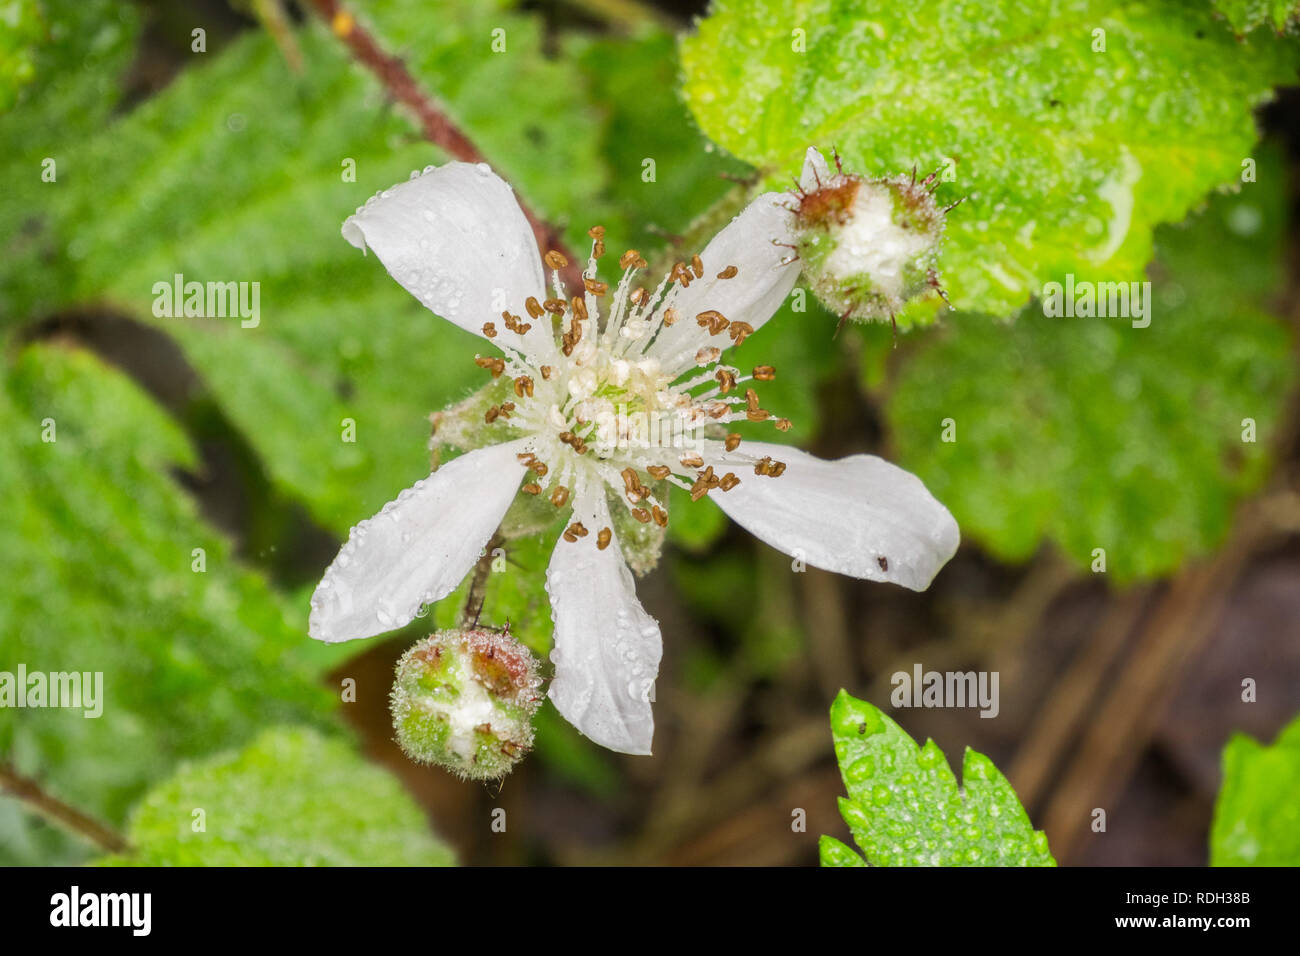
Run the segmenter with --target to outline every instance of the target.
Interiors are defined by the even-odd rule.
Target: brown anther
[[[786,469],[786,463],[778,461],[773,461],[768,472],[771,477],[779,477]]]
[[[549,380],[553,370],[551,366],[547,365],[543,365],[540,369],[543,380]]]
[[[541,491],[541,487],[536,483],[531,482],[522,486],[522,491],[530,495],[538,495]]]
[[[707,310],[696,315],[697,324],[702,327],[707,326],[711,334],[719,334],[725,330],[729,324],[729,320],[720,313],[715,310]]]
[[[587,232],[588,236],[593,239],[603,239],[606,233],[605,227],[601,225],[594,225]]]
[[[527,466],[537,459],[534,453],[521,453],[516,455],[517,461],[522,465]]]
[[[718,279],[729,279],[735,277],[738,273],[738,268],[733,265],[729,265],[716,275]]]
[[[696,468],[703,467],[703,458],[697,455],[685,457],[680,459],[681,465],[688,468]]]
[[[547,252],[544,257],[544,261],[547,266],[554,270],[561,270],[568,266],[568,258],[556,250],[552,250]]]
[[[631,303],[638,306],[644,302],[648,296],[648,292],[642,287],[638,287],[634,289],[629,298]]]
[[[584,278],[584,286],[586,291],[597,297],[605,295],[608,291],[608,284],[591,278]]]
[[[543,309],[536,297],[529,296],[525,302],[526,310],[532,318],[539,318],[545,314]]]
[[[534,383],[530,376],[524,375],[520,375],[514,381],[514,390],[517,397],[532,397],[534,394]]]
[[[612,539],[612,531],[608,526],[600,530],[597,535],[597,549],[603,551],[610,543]]]
[[[747,410],[746,415],[747,420],[754,422],[766,421],[770,416],[770,412],[760,408]]]
[[[569,489],[562,485],[558,485],[548,498],[555,507],[563,507],[569,497]]]
[[[580,296],[574,296],[571,301],[571,305],[575,316],[581,320],[588,320],[589,314],[585,304],[585,300]]]
[[[740,444],[742,439],[742,435],[736,433],[729,433],[725,439],[724,446],[728,452],[734,451]]]
[[[759,409],[759,400],[756,391],[751,388],[747,388],[745,394],[746,401],[748,409],[752,411]]]
[[[577,542],[577,537],[570,528],[565,530],[562,534],[562,537],[566,542],[573,543]]]
[[[730,325],[729,330],[729,334],[734,343],[738,345],[742,343],[754,330],[751,324],[741,321],[733,321]]]
[[[493,338],[498,334],[494,323],[488,322],[483,325],[482,330],[483,334],[489,339]]]
[[[779,431],[786,432],[792,427],[792,422],[786,418],[779,418],[774,423],[774,427]]]
[[[500,416],[500,408],[493,406],[488,408],[485,414],[485,421],[488,425],[492,423]]]
[[[593,243],[592,254],[592,258],[599,259],[605,255],[606,251],[606,246],[603,239],[598,239]]]
[[[566,530],[579,538],[587,536],[589,532],[581,522],[575,522]]]
[[[736,381],[734,373],[730,369],[720,368],[716,370],[714,377],[719,383],[721,393],[726,394],[732,389],[736,387]]]
[[[691,486],[690,497],[692,501],[698,501],[711,490],[709,486],[702,482],[697,482]]]
[[[753,379],[761,381],[772,381],[775,377],[776,371],[774,367],[766,365],[753,367]]]
[[[563,315],[567,309],[567,303],[564,299],[548,298],[541,304],[544,310],[556,315]]]
[[[661,527],[666,527],[668,520],[668,513],[661,507],[656,505],[651,508],[651,514],[652,518],[657,525]]]
[[[660,465],[649,465],[646,469],[649,474],[657,480],[662,480],[668,477],[671,473],[671,467]]]
[[[634,249],[629,249],[619,258],[619,264],[621,268],[626,269],[635,265],[641,258],[639,252]]]
[[[723,492],[726,492],[737,486],[741,481],[734,473],[728,472],[720,481],[720,487]]]
[[[629,466],[622,470],[621,475],[625,484],[625,489],[629,492],[634,492],[639,490],[641,483],[638,475],[634,468]]]
[[[699,278],[703,276],[703,266],[702,261],[699,255],[693,255],[691,261],[692,269],[696,278]]]
[[[719,359],[721,355],[721,349],[714,347],[703,347],[696,351],[695,359],[696,365],[703,366],[711,364]]]
[[[679,314],[675,308],[667,308],[663,315],[663,325],[667,327],[671,326],[678,320]]]
[[[505,366],[504,360],[498,357],[477,356],[474,361],[476,365],[490,372],[493,379],[498,378],[504,372]]]
[[[548,467],[545,463],[538,460],[535,460],[528,465],[539,477],[544,477],[548,472]]]
[[[688,267],[683,262],[676,262],[670,272],[670,281],[677,282],[684,287],[689,287],[693,277]]]
[[[642,508],[635,508],[631,510],[632,516],[639,522],[644,524],[651,522],[651,516],[650,512]]]
[[[710,405],[707,413],[711,418],[718,419],[725,417],[729,414],[730,410],[729,406],[723,402],[715,402]]]

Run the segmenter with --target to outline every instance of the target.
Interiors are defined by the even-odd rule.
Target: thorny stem
[[[475,566],[461,622],[461,627],[471,627],[476,625],[485,600],[487,583],[491,570],[494,550],[498,548],[505,542],[499,532],[494,534],[485,547],[484,553]]]
[[[34,811],[95,844],[107,852],[119,853],[129,851],[130,847],[124,837],[98,821],[47,793],[36,781],[21,775],[8,763],[0,763],[0,790],[8,793],[24,803]]]
[[[347,45],[355,59],[375,75],[393,100],[404,105],[415,114],[425,139],[458,160],[471,163],[487,162],[486,157],[470,139],[419,85],[400,58],[386,52],[375,38],[336,0],[311,0],[312,5],[329,26],[333,34]],[[580,260],[571,253],[563,242],[562,230],[542,219],[520,199],[520,206],[531,226],[541,253],[553,250],[563,253],[570,265],[560,272],[571,288],[582,286]]]

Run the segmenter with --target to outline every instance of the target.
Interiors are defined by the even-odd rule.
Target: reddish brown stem
[[[0,763],[0,790],[13,796],[44,817],[87,839],[106,851],[114,853],[127,852],[130,848],[127,842],[121,835],[86,814],[50,795],[34,780],[20,775],[8,764]]]
[[[310,0],[317,12],[325,19],[334,35],[345,43],[356,60],[366,67],[381,83],[391,98],[413,112],[426,139],[457,160],[474,163],[487,162],[486,157],[471,140],[419,85],[400,58],[385,51],[374,37],[336,0]],[[559,228],[541,218],[521,200],[520,205],[532,228],[541,253],[553,250],[561,252],[570,263],[561,273],[566,283],[573,288],[582,286],[580,261],[566,247]]]

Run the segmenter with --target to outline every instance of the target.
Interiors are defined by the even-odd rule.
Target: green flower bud
[[[533,740],[532,719],[542,700],[537,662],[531,653],[505,631],[476,628],[440,631],[414,644],[398,661],[390,702],[398,742],[407,755],[418,762],[437,764],[465,779],[496,779],[504,776],[531,748]]]
[[[831,173],[818,153],[794,196],[795,244],[805,278],[821,301],[844,320],[891,321],[908,301],[932,289],[942,294],[935,268],[948,210],[940,208],[932,196],[938,173],[918,182],[914,174],[885,178],[866,178],[840,171]]]

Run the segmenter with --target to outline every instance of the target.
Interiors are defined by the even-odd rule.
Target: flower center
[[[592,481],[613,488],[637,522],[667,525],[666,483],[678,485],[696,500],[715,488],[728,491],[742,481],[733,471],[716,472],[705,460],[736,452],[742,437],[727,427],[737,421],[769,421],[784,432],[791,423],[764,410],[749,382],[772,380],[775,369],[759,365],[749,373],[720,362],[722,350],[672,328],[687,321],[739,345],[754,329],[744,321],[732,321],[713,309],[686,316],[673,306],[680,292],[705,275],[698,255],[690,263],[678,262],[653,292],[635,282],[648,263],[633,249],[620,257],[623,276],[614,289],[596,278],[598,261],[606,253],[602,226],[589,230],[593,243],[580,295],[569,296],[559,273],[569,262],[560,252],[548,252],[543,260],[552,271],[553,295],[542,303],[529,297],[521,313],[502,312],[503,335],[496,322],[485,323],[483,333],[503,347],[505,358],[479,357],[475,361],[497,378],[508,373],[515,397],[487,410],[487,423],[502,420],[531,439],[520,459],[533,472],[522,491],[545,496],[560,509]],[[755,476],[779,477],[785,466],[768,458],[749,460],[741,453],[727,459],[753,465]],[[570,541],[589,533],[576,522],[563,535]],[[715,277],[724,282],[738,275],[736,266],[726,266]],[[553,336],[524,338],[540,322]],[[598,547],[608,546],[608,528],[598,531]]]

